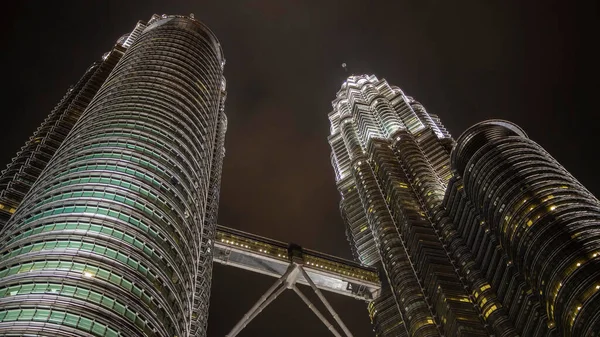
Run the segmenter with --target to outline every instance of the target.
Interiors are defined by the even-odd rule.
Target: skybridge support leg
[[[342,329],[346,337],[354,337],[352,335],[339,316],[329,303],[303,268],[301,263],[292,262],[284,274],[270,287],[234,327],[226,337],[235,337],[263,310],[284,291],[291,288],[315,314],[321,321],[332,333],[336,337],[343,337],[303,293],[296,287],[296,283],[300,274],[302,275],[325,306],[334,319]]]
[[[226,337],[235,337],[241,330],[267,306],[278,296],[287,288],[286,284],[284,284],[288,278],[288,277],[296,268],[292,265],[290,265],[287,270],[261,297],[255,304],[234,327]]]
[[[315,314],[332,333],[334,336],[338,337],[342,337],[332,324],[324,317],[321,313],[299,289],[294,285],[292,289],[305,303]]]
[[[311,287],[333,317],[334,319],[343,330],[347,337],[354,337],[349,330],[343,322],[339,316],[320,291],[306,272],[302,266],[299,266],[300,271]]]

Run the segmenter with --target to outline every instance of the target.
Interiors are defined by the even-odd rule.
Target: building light
[[[94,276],[91,272],[85,271],[83,273],[84,278],[85,277],[90,278]]]

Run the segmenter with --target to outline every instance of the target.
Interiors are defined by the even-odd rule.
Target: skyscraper
[[[486,313],[503,307],[522,336],[597,336],[600,331],[600,213],[600,202],[539,145],[528,138],[518,126],[505,121],[491,120],[474,125],[461,135],[452,154],[451,165],[454,175],[449,185],[444,203],[448,217],[438,219],[441,227],[448,228],[449,245],[457,248],[456,259],[473,266],[471,275],[478,273],[488,281],[475,286],[473,295]],[[495,290],[495,304],[489,305],[485,302],[490,290]]]
[[[445,188],[450,176],[449,158],[453,141],[436,116],[427,113],[421,105],[399,89],[373,76],[351,76],[343,85],[333,103],[333,110],[329,115],[331,126],[330,144],[337,185],[342,197],[340,208],[347,226],[348,236],[358,260],[369,265],[381,263],[388,279],[392,301],[383,296],[371,307],[374,322],[387,322],[385,327],[375,326],[379,336],[442,336],[486,336],[487,332],[469,295],[444,244],[439,239],[438,230],[432,220],[441,211]]]
[[[140,336],[174,336],[203,335],[205,331],[212,265],[211,247],[216,231],[216,217],[226,119],[224,114],[225,84],[223,73],[224,58],[218,41],[208,28],[191,17],[155,15],[147,23],[141,22],[96,64],[92,66],[39,128],[0,179],[3,189],[0,201],[11,216],[0,234],[0,334],[40,333],[59,336]]]
[[[369,265],[381,265],[389,284],[380,298],[368,305],[377,336],[439,336],[592,336],[600,330],[600,236],[598,229],[600,206],[599,201],[537,144],[530,140],[520,128],[505,121],[487,121],[469,128],[455,144],[436,116],[427,113],[422,106],[397,88],[373,76],[350,76],[338,93],[330,113],[332,160],[338,188],[342,197],[340,207],[350,243],[358,260]]]
[[[87,106],[132,41],[128,35],[119,39],[113,49],[104,55],[101,60],[95,62],[88,68],[83,76],[74,86],[70,88],[61,100],[27,142],[8,166],[0,175],[0,230],[20,204],[24,197],[40,174],[81,115]],[[142,29],[143,25],[137,25],[136,30]]]

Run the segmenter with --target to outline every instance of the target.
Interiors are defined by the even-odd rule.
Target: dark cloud
[[[438,114],[455,137],[470,125],[487,118],[506,118],[519,124],[563,164],[595,194],[600,194],[596,144],[600,129],[595,117],[598,68],[596,3],[534,2],[495,0],[436,1],[430,0],[382,1],[336,1],[224,0],[216,1],[187,1],[21,2],[5,7],[2,23],[3,61],[2,119],[3,123],[1,162],[7,162],[89,64],[108,50],[119,36],[133,28],[137,20],[146,20],[154,13],[193,13],[216,33],[225,49],[228,90],[226,110],[229,120],[223,176],[220,223],[279,240],[290,241],[331,254],[351,257],[337,208],[339,201],[329,160],[327,112],[345,74],[340,65],[345,61],[352,73],[375,73],[421,101],[431,112]],[[217,266],[215,270],[209,336],[223,336],[275,279]],[[243,332],[242,336],[328,336],[328,331],[290,292],[277,301]],[[357,336],[368,336],[371,330],[364,303],[334,295],[328,295]]]

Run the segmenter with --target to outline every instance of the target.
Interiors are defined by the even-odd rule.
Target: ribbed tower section
[[[120,39],[111,51],[105,54],[102,59],[92,64],[78,82],[68,90],[65,95],[34,133],[0,175],[0,230],[22,202],[24,197],[64,140],[109,74],[120,59],[127,47],[123,45],[126,40]],[[140,25],[135,28],[140,30]]]
[[[211,273],[210,257],[215,223],[223,139],[226,126],[223,110],[224,88],[222,51],[214,35],[201,23],[188,16],[154,16],[147,24],[120,40],[126,51],[96,94],[0,234],[0,334],[27,334],[61,336],[183,336],[204,334]]]
[[[495,290],[498,298],[523,336],[597,336],[600,331],[600,235],[598,230],[600,222],[600,202],[539,145],[529,139],[519,127],[506,121],[492,120],[474,125],[461,135],[452,154],[452,168],[455,176],[450,183],[444,203],[449,215],[459,224],[457,231],[464,239],[461,248],[466,255],[473,256],[481,271],[490,281],[473,294],[480,297],[490,290]],[[492,313],[498,309],[494,305],[486,311]]]
[[[211,172],[207,197],[207,205],[202,232],[202,237],[201,250],[196,278],[196,285],[194,299],[194,311],[192,315],[192,325],[191,336],[195,336],[202,337],[206,335],[212,274],[214,239],[216,235],[221,179],[222,165],[225,154],[225,149],[224,144],[227,125],[227,120],[224,110],[224,105],[226,96],[225,85],[223,81],[222,94],[220,104],[220,119],[218,122],[211,168]]]
[[[487,336],[488,332],[466,285],[458,274],[458,269],[433,219],[443,212],[442,204],[447,183],[450,178],[450,151],[454,143],[436,115],[428,114],[423,106],[397,88],[373,76],[349,76],[333,102],[333,110],[329,115],[331,130],[329,140],[332,150],[331,158],[338,188],[342,197],[341,206],[342,216],[347,226],[348,236],[358,261],[370,265],[382,264],[391,289],[368,307],[378,336]]]

